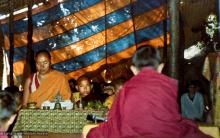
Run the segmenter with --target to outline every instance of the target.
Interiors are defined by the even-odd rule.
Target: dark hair
[[[84,76],[81,76],[77,79],[76,84],[79,85],[79,83],[83,80],[88,80],[88,83],[89,81],[91,85],[91,81],[88,77]]]
[[[13,85],[11,86],[9,86],[4,89],[5,90],[9,92],[14,93],[19,91],[19,88],[17,86]]]
[[[17,86],[13,85],[11,86],[9,86],[4,89],[6,91],[10,93],[15,99],[17,108],[21,105],[23,98],[22,100],[23,94],[23,93],[19,91],[19,88]]]
[[[76,92],[77,91],[75,87],[76,85],[76,80],[72,78],[73,79],[69,79],[69,82],[68,80],[70,88],[72,92]],[[75,86],[70,85],[73,84]]]
[[[71,80],[70,78],[68,82],[70,83],[74,83],[72,84],[76,85],[76,80],[72,78]]]
[[[47,55],[49,59],[51,59],[51,55],[50,55],[49,51],[43,49],[38,51],[35,53],[35,58],[40,54],[44,53],[45,54]]]
[[[126,79],[122,78],[118,78],[115,80],[113,80],[112,84],[114,87],[122,85],[124,85],[124,84],[126,81]]]
[[[199,81],[197,80],[190,80],[187,85],[187,87],[191,86],[195,86],[195,87],[199,86]]]
[[[137,68],[140,70],[144,67],[150,66],[155,68],[159,65],[160,61],[160,54],[158,50],[149,45],[144,45],[137,49],[137,50],[133,56],[132,59],[132,64]]]
[[[13,95],[6,91],[0,91],[0,122],[4,122],[8,120],[8,118],[9,120],[11,116],[16,113],[16,106],[15,97],[14,99]]]

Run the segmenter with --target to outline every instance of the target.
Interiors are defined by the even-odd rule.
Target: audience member
[[[89,101],[93,101],[98,100],[98,97],[95,96],[93,90],[92,92],[93,85],[91,83],[90,79],[84,76],[82,76],[77,79],[76,88],[78,92],[77,93],[73,93],[73,97],[72,95],[73,99],[72,100],[79,105],[81,102],[83,105],[83,107],[87,106],[87,104]]]
[[[55,97],[59,94],[62,96],[63,100],[69,100],[71,97],[71,92],[68,81],[65,75],[62,73],[51,68],[51,57],[49,52],[45,50],[41,50],[36,53],[35,58],[37,72],[31,75],[26,81],[24,89],[23,104],[23,106],[25,106],[30,102],[36,102],[36,107],[40,107],[43,102],[49,100],[49,101],[53,101]]]
[[[12,124],[16,116],[16,102],[14,97],[13,96],[13,95],[6,91],[0,91],[0,137],[3,138],[7,138],[7,136],[6,132],[11,124]]]
[[[121,78],[117,79],[112,82],[113,88],[109,87],[112,89],[110,89],[113,93],[110,95],[109,96],[105,101],[103,105],[107,107],[109,108],[107,109],[110,109],[112,105],[112,104],[119,92],[122,88],[124,83],[125,83],[125,79]]]
[[[198,83],[195,81],[191,81],[188,86],[188,92],[182,95],[181,98],[181,109],[182,115],[183,117],[197,121],[203,121],[204,107],[204,99],[202,95],[198,91]]]
[[[125,83],[108,114],[108,121],[102,123],[98,126],[89,131],[87,138],[141,138],[139,137],[148,138],[207,138],[210,137],[202,133],[192,121],[182,118],[178,108],[177,99],[177,92],[178,90],[177,81],[156,71],[158,67],[160,62],[160,58],[159,51],[150,46],[143,46],[137,50],[132,59],[132,64],[131,69],[135,76]]]
[[[23,94],[22,96],[23,93],[19,91],[19,88],[17,86],[13,85],[11,86],[9,86],[5,88],[5,92],[6,91],[12,95],[15,99],[16,103],[16,112],[18,112],[21,108],[22,104],[22,100]],[[7,132],[11,133],[16,122],[17,118],[17,116],[14,121],[10,126],[11,127],[9,127]]]
[[[104,103],[106,99],[109,95],[103,92],[104,91],[102,87],[103,86],[102,83],[95,82],[93,81],[92,83],[93,87],[92,92],[93,90],[94,95],[98,98],[101,103]]]

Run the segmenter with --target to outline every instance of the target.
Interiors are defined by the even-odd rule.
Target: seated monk
[[[209,136],[204,134],[200,131],[195,123],[189,120],[183,118],[179,112],[177,100],[178,90],[177,80],[174,79],[162,74],[157,71],[160,64],[160,56],[159,51],[151,46],[142,46],[137,50],[132,59],[132,64],[131,69],[135,76],[125,83],[120,91],[118,96],[115,100],[109,112],[108,116],[107,121],[102,123],[98,126],[94,125],[94,126],[88,128],[86,132],[88,131],[87,138],[210,138]],[[84,133],[83,136],[86,136]]]
[[[78,92],[73,93],[72,100],[74,102],[78,104],[80,103],[78,102],[82,102],[83,106],[85,107],[89,101],[93,101],[98,100],[97,96],[95,96],[95,94],[93,92],[93,85],[91,83],[90,79],[84,76],[82,76],[78,78],[76,84],[76,89]]]
[[[69,100],[71,97],[71,92],[68,81],[65,75],[62,73],[58,71],[51,69],[51,57],[48,51],[45,50],[41,50],[36,53],[35,58],[37,72],[33,74],[26,80],[24,89],[23,102],[23,106],[25,106],[30,102],[37,102],[36,107],[40,107],[43,102],[48,100],[52,102],[58,93],[61,95],[63,100]]]

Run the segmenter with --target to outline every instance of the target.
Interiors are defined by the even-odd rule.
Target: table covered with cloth
[[[46,133],[63,133],[67,134],[74,133],[81,133],[82,129],[85,124],[90,123],[86,118],[88,114],[93,114],[97,116],[101,117],[105,116],[105,111],[97,110],[44,110],[22,109],[19,113],[17,120],[17,121],[14,127],[13,132],[25,132]]]

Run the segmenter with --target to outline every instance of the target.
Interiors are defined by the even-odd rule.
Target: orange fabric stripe
[[[63,18],[56,22],[40,27],[34,30],[33,31],[33,35],[32,40],[33,38],[33,43],[38,42],[45,39],[52,37],[56,35],[64,33],[66,31],[80,26],[104,16],[105,14],[105,5],[104,1],[99,3],[84,10],[82,10],[78,12]],[[115,0],[110,1],[107,1],[106,6],[107,4],[107,9],[106,13],[108,14],[125,6],[129,4],[130,2],[130,0],[125,0],[121,1]],[[15,34],[14,36],[15,40],[14,38],[15,49],[16,47],[20,47],[26,45],[27,45],[27,32],[23,32],[25,33]],[[9,49],[9,40],[8,36],[5,36],[5,48],[8,49]]]
[[[78,42],[65,47],[57,50],[51,51],[52,61],[53,64],[61,62],[66,60],[80,55],[90,51],[101,46],[105,44],[105,31],[100,32],[90,37]],[[132,19],[131,19],[109,29],[107,29],[107,43],[111,42],[115,40],[133,32],[133,24]],[[159,8],[143,14],[137,17],[137,20],[135,17],[136,27],[134,27],[138,30],[154,24],[158,22],[159,22],[165,18],[165,16],[161,16],[160,18],[154,18],[150,17],[155,15],[151,14],[157,12],[159,13],[157,14],[164,13],[164,11],[163,7],[161,7]],[[147,18],[153,19],[146,22],[149,22],[147,23],[143,23],[147,21],[142,19]],[[161,41],[163,40],[159,40],[157,41]]]

